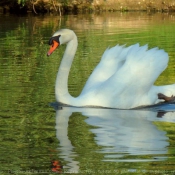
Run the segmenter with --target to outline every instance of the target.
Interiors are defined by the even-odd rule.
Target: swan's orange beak
[[[59,43],[57,41],[53,40],[53,44],[51,46],[49,52],[48,50],[47,56],[50,56],[53,52],[59,45]]]

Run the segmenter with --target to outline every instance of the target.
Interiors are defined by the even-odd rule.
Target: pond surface
[[[52,34],[59,28],[69,28],[74,30],[78,37],[79,44],[75,59],[71,68],[69,79],[69,92],[74,96],[78,96],[82,89],[88,77],[100,59],[105,49],[109,46],[113,46],[117,44],[121,44],[131,45],[139,42],[141,45],[148,44],[149,48],[158,47],[168,52],[170,58],[168,67],[161,75],[156,82],[157,85],[166,84],[171,84],[175,82],[175,31],[175,14],[159,13],[154,14],[140,13],[104,13],[100,14],[72,15],[67,15],[60,17],[56,15],[24,16],[4,15],[0,14],[0,81],[0,152],[0,174],[46,174],[70,172],[80,173],[97,174],[107,173],[114,174],[174,174],[175,158],[175,104],[168,104],[154,108],[142,110],[124,110],[92,108],[78,108],[68,107],[58,108],[55,102],[54,86],[58,67],[65,49],[65,46],[60,47],[53,55],[48,58],[46,54],[49,48],[48,41]]]

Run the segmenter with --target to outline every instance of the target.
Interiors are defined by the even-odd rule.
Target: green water
[[[78,49],[70,72],[69,81],[69,92],[74,96],[78,96],[88,77],[100,59],[105,49],[109,46],[113,46],[117,44],[125,44],[129,45],[139,43],[142,45],[148,44],[150,48],[154,47],[158,47],[168,52],[170,58],[168,67],[158,79],[155,84],[170,84],[175,82],[174,74],[175,72],[175,14],[171,14],[121,13],[105,13],[101,14],[71,15],[61,17],[53,15],[36,16],[28,15],[29,16],[0,15],[0,126],[0,170],[1,174],[51,174],[55,171],[62,172],[75,172],[93,174],[109,173],[114,174],[175,174],[174,169],[175,143],[174,139],[175,131],[175,116],[174,112],[162,114],[154,112],[143,112],[94,109],[79,109],[65,108],[61,110],[56,110],[49,104],[55,101],[54,89],[56,73],[66,46],[62,46],[53,54],[48,58],[46,54],[49,48],[48,41],[52,34],[59,28],[70,28],[74,30],[78,37],[79,43]],[[51,161],[59,161],[63,168],[54,169]]]

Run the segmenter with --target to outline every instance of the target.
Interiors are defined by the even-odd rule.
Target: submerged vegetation
[[[175,0],[143,0],[136,0],[132,1],[124,0],[75,0],[8,0],[10,1],[5,0],[1,0],[0,4],[1,10],[2,11],[7,12],[5,11],[16,12],[23,12],[27,13],[28,12],[32,12],[36,14],[39,13],[56,12],[60,14],[61,15],[64,13],[90,12],[95,11],[154,11],[169,12],[175,11]]]

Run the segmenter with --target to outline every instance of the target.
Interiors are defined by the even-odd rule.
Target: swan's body
[[[158,98],[158,92],[169,96],[175,95],[175,84],[163,86],[153,86],[154,82],[167,66],[168,62],[168,54],[162,50],[155,48],[148,50],[148,45],[140,46],[137,44],[127,47],[118,45],[109,49],[105,51],[100,62],[94,70],[87,81],[80,95],[75,98],[70,95],[68,91],[68,77],[72,62],[77,49],[78,44],[76,35],[72,30],[66,29],[61,29],[54,34],[48,43],[52,46],[48,54],[49,55],[61,44],[67,43],[67,45],[59,70],[57,75],[55,91],[57,101],[71,106],[83,107],[84,106],[97,106],[115,108],[127,109],[132,108],[143,105],[151,105],[156,103],[160,101]]]

